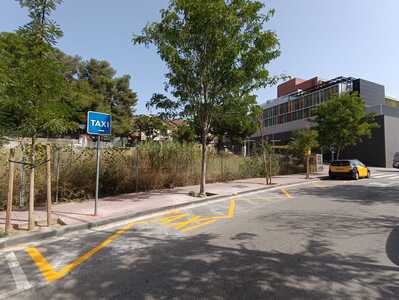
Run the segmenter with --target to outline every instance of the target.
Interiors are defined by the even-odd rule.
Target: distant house
[[[148,117],[148,124],[141,124],[136,131],[131,134],[131,138],[136,142],[141,142],[150,140],[155,141],[163,142],[165,141],[169,141],[173,139],[173,134],[177,129],[180,125],[186,124],[186,121],[180,119],[166,120],[159,119],[157,116],[145,116]],[[150,123],[155,119],[157,121],[152,124]]]

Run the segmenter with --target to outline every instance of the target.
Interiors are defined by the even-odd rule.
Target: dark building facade
[[[399,130],[399,109],[387,106],[385,102],[385,90],[384,86],[367,80],[348,77],[340,77],[326,81],[321,80],[317,77],[307,80],[296,78],[280,85],[277,90],[278,98],[273,100],[268,101],[262,105],[263,109],[263,127],[261,132],[253,137],[258,138],[264,136],[278,144],[284,145],[288,143],[294,131],[305,128],[310,128],[312,124],[309,120],[312,116],[315,107],[337,95],[347,92],[358,92],[363,98],[365,102],[366,111],[373,112],[377,115],[376,121],[380,126],[372,131],[372,138],[364,138],[363,142],[357,146],[346,149],[342,156],[344,158],[356,158],[361,160],[370,166],[391,167],[394,154],[399,151],[399,133],[394,132]],[[325,158],[330,159],[330,152],[325,152]]]

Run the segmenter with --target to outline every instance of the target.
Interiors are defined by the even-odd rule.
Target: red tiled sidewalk
[[[138,213],[171,206],[203,200],[202,198],[196,198],[189,195],[190,191],[198,192],[199,186],[189,186],[172,189],[139,193],[124,194],[117,196],[108,197],[100,199],[98,203],[98,215],[93,217],[94,204],[93,200],[78,202],[62,203],[53,205],[53,219],[59,218],[67,225],[82,224],[109,218],[116,217],[132,213]],[[266,187],[264,178],[259,178],[245,179],[221,183],[207,184],[206,191],[219,196],[229,196],[236,193],[240,193],[258,189],[304,182],[308,181],[303,173],[294,175],[278,176],[273,177],[273,185]],[[27,212],[14,211],[12,214],[12,224],[18,224],[23,227],[27,227]],[[44,209],[37,209],[35,212],[35,220],[45,224],[46,214]],[[4,226],[5,216],[5,211],[0,211],[0,226]],[[313,175],[311,179],[317,179],[326,175],[323,171],[323,174]]]

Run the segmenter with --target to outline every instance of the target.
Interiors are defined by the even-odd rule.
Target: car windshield
[[[350,162],[348,161],[335,161],[330,165],[335,166],[350,166]]]
[[[365,165],[361,162],[358,160],[356,160],[352,162],[354,166],[359,166],[364,167]]]

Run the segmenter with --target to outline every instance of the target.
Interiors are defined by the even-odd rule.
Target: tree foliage
[[[370,137],[371,135],[372,129],[379,126],[374,121],[374,115],[370,113],[366,113],[365,109],[364,100],[356,93],[344,93],[329,100],[320,105],[315,112],[315,117],[313,121],[315,125],[314,129],[318,131],[320,145],[326,147],[335,147],[338,157],[346,147],[358,144],[365,137]]]
[[[167,127],[162,119],[157,116],[142,115],[137,117],[136,117],[134,121],[135,127],[137,130],[141,138],[141,133],[144,133],[147,139],[152,140],[154,140],[155,137],[159,135],[166,135],[167,131]]]
[[[302,129],[294,132],[293,136],[290,141],[288,145],[288,149],[290,154],[304,162],[305,156],[305,151],[309,149],[309,150],[313,150],[319,147],[318,138],[318,131],[311,129]]]
[[[193,143],[197,141],[198,141],[198,137],[193,127],[187,124],[182,124],[177,127],[177,128],[173,133],[173,139],[174,139],[181,143]]]
[[[74,93],[75,102],[78,106],[76,110],[82,113],[78,114],[80,118],[85,117],[84,112],[91,110],[95,110],[113,114],[113,135],[118,136],[126,136],[132,131],[133,123],[133,115],[137,100],[137,95],[130,88],[130,75],[125,75],[120,77],[116,77],[116,70],[112,68],[109,62],[102,60],[91,59],[87,61],[83,61],[78,58],[76,73],[71,79]]]
[[[245,138],[246,138],[257,132],[257,111],[260,107],[257,104],[255,96],[246,95],[240,98],[234,98],[226,101],[224,105],[216,107],[215,112],[216,117],[209,131],[215,136],[223,137],[224,136],[228,137],[232,144],[241,144]]]
[[[107,61],[101,61],[93,59],[86,61],[77,56],[71,56],[52,46],[51,51],[51,58],[58,67],[56,76],[50,79],[55,91],[60,93],[53,100],[58,103],[58,108],[62,107],[61,113],[64,120],[68,122],[70,132],[78,131],[78,124],[85,124],[87,111],[93,110],[111,113],[113,117],[113,136],[127,136],[132,130],[134,109],[137,102],[137,96],[130,88],[130,77],[126,75],[119,77],[115,76],[116,72]],[[2,109],[0,113],[0,119],[8,129],[9,134],[15,133],[16,123],[22,123],[22,120],[13,120],[17,112],[13,107],[16,103],[16,99],[25,103],[15,92],[13,83],[18,83],[17,73],[29,53],[24,37],[21,32],[13,33],[2,32],[0,36],[0,76],[2,80],[0,84],[0,95],[2,95]]]
[[[263,14],[264,4],[258,1],[244,0],[205,0],[201,1],[193,0],[171,0],[168,8],[161,11],[161,21],[147,25],[144,29],[142,35],[135,36],[133,40],[136,44],[155,45],[161,58],[166,64],[168,68],[167,79],[167,89],[175,99],[169,99],[162,95],[157,94],[151,99],[150,104],[158,108],[177,113],[189,120],[197,122],[201,132],[202,146],[201,178],[200,193],[204,194],[206,166],[206,145],[208,134],[218,114],[218,108],[226,104],[229,99],[241,99],[255,90],[276,82],[277,78],[270,75],[266,68],[268,63],[279,56],[280,52],[277,36],[273,31],[265,29],[266,24],[274,14],[274,10],[268,10]]]
[[[16,34],[3,32],[0,36],[0,46],[2,54],[0,59],[3,70],[7,75],[7,81],[2,90],[2,96],[0,100],[0,124],[5,132],[21,136],[32,137],[42,135],[63,133],[71,129],[72,125],[68,121],[68,109],[65,104],[65,96],[67,89],[67,84],[63,74],[63,66],[56,58],[54,48],[56,41],[62,36],[62,32],[56,24],[49,16],[61,1],[50,0],[46,1],[29,1],[19,1],[22,7],[28,7],[30,22],[18,30]]]

